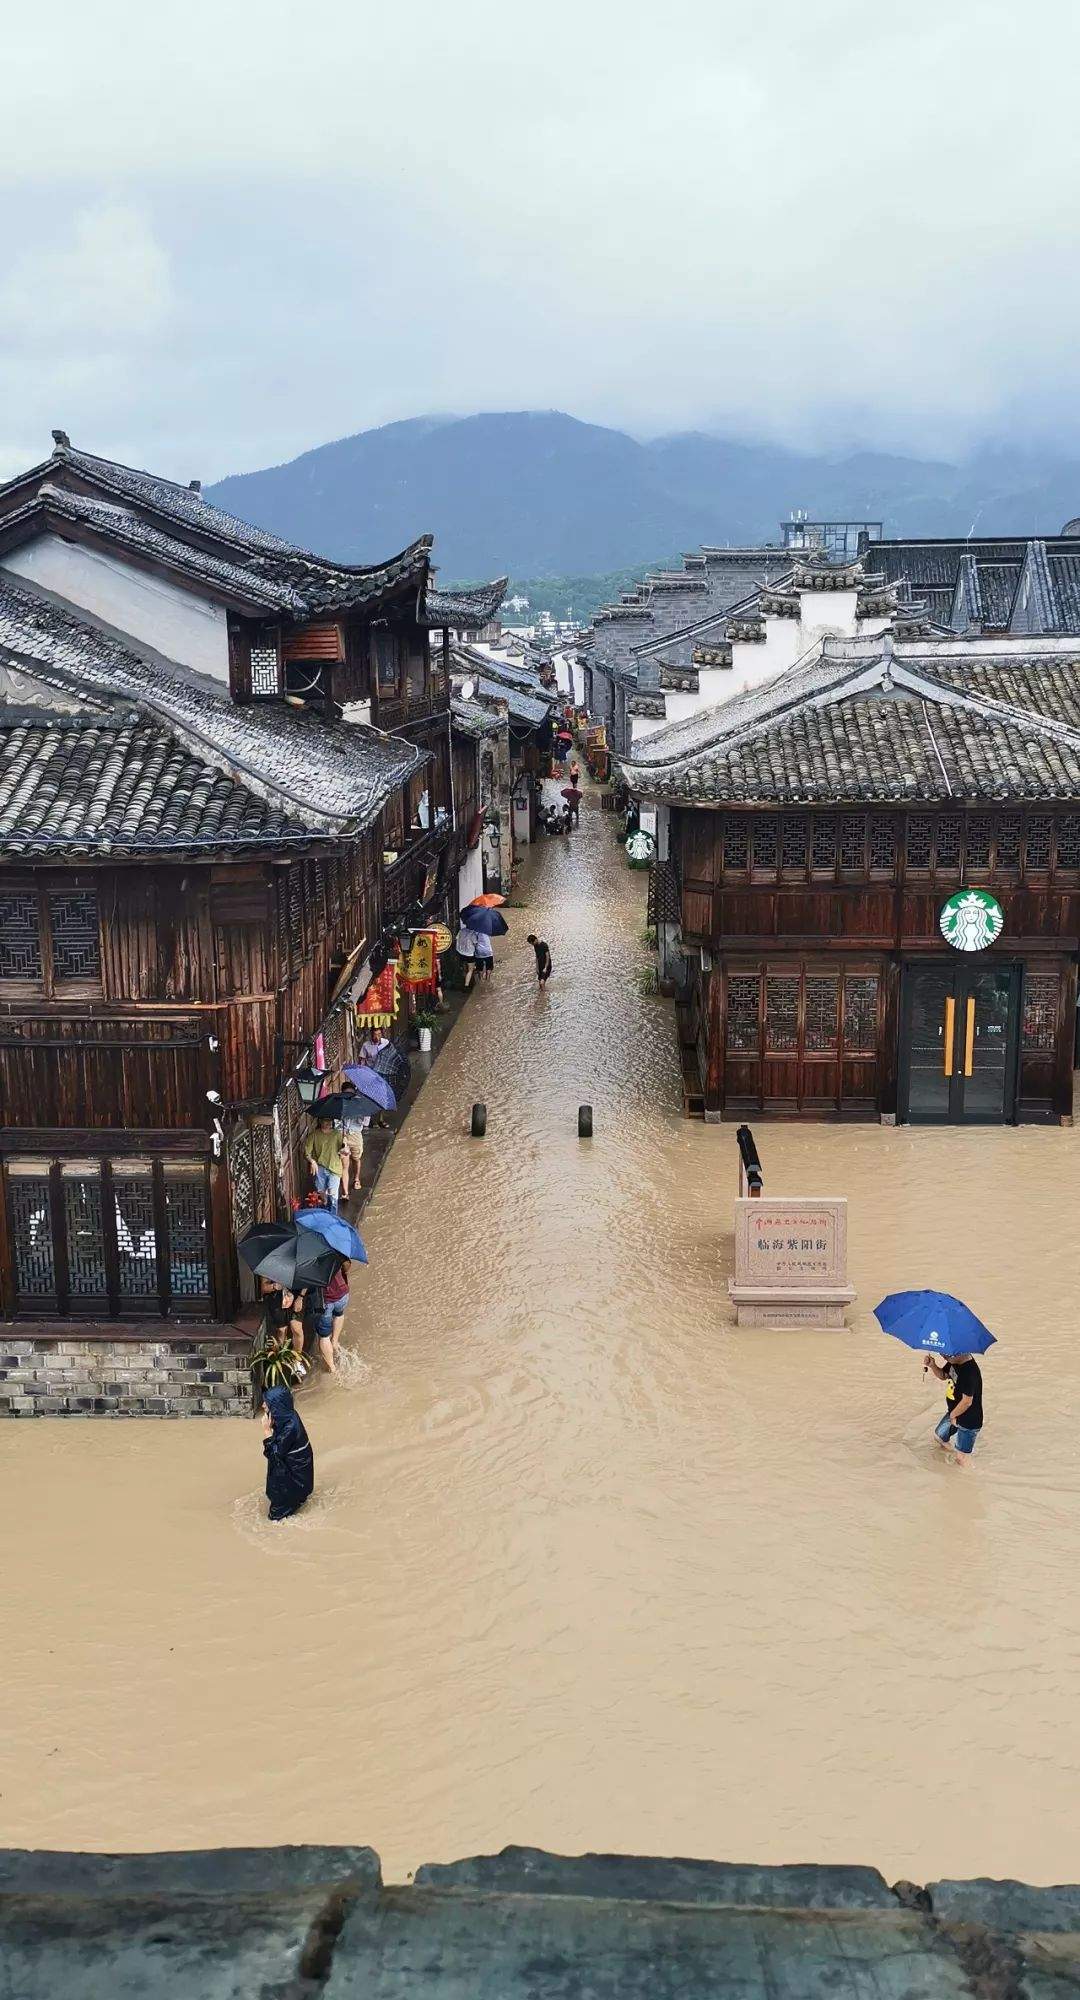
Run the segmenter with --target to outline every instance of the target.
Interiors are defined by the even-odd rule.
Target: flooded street
[[[317,1498],[293,1523],[266,1523],[259,1427],[239,1422],[32,1422],[4,1426],[0,1481],[4,1528],[4,1730],[0,1843],[100,1849],[369,1840],[397,1879],[417,1864],[521,1842],[572,1852],[588,1848],[765,1860],[863,1861],[917,1880],[984,1873],[1068,1881],[1080,1871],[1080,1453],[1080,1377],[1075,1310],[1080,1132],[759,1125],[768,1192],[850,1196],[851,1275],[859,1294],[848,1333],[734,1332],[726,1296],[736,1175],[734,1130],[682,1120],[670,1005],[638,993],[645,877],[630,872],[593,795],[576,838],[540,846],[527,866],[491,989],[474,995],[392,1153],[363,1227],[372,1263],[354,1282],[343,1379],[316,1382],[301,1403],[316,1451]],[[942,1398],[924,1387],[919,1359],[878,1333],[870,1308],[887,1291],[923,1283],[957,1291],[1001,1336],[985,1365],[987,1430],[971,1467],[947,1464],[929,1438]],[[528,929],[550,940],[556,971],[546,995],[536,987]],[[593,1143],[576,1138],[578,1102],[595,1104]],[[487,1138],[467,1137],[475,1098],[488,1104]]]

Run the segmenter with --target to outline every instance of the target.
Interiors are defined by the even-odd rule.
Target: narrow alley
[[[848,1333],[734,1333],[726,1293],[736,1163],[733,1129],[682,1120],[670,1004],[642,993],[645,876],[629,872],[594,792],[575,837],[541,844],[526,864],[490,990],[474,994],[395,1145],[362,1225],[372,1262],[354,1283],[341,1379],[312,1382],[302,1400],[318,1463],[314,1502],[281,1528],[265,1521],[258,1426],[239,1423],[20,1424],[6,1432],[0,1499],[22,1535],[22,1562],[5,1581],[8,1730],[0,1760],[12,1844],[125,1848],[305,1841],[371,1841],[395,1880],[421,1860],[492,1850],[507,1843],[762,1859],[870,1860],[890,1874],[1069,1875],[1080,1769],[1054,1724],[1068,1687],[1080,1701],[1080,1612],[1059,1579],[1070,1572],[1080,1518],[1075,1338],[1061,1311],[1080,1244],[1073,1192],[1080,1134],[1005,1128],[981,1132],[782,1125],[758,1129],[770,1192],[850,1195],[854,1306]],[[987,1369],[988,1437],[972,1476],[941,1463],[927,1439],[937,1408],[912,1357],[877,1334],[870,1308],[889,1289],[947,1283],[1002,1331]],[[555,977],[538,994],[527,931],[550,941]],[[978,1758],[980,1787],[956,1781],[957,1754]],[[488,1104],[487,1138],[467,1134],[473,1099]],[[578,1141],[577,1105],[595,1106],[595,1139]],[[994,1261],[1009,1236],[1028,1248],[1012,1268]]]

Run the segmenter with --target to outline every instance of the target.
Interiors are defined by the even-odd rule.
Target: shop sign
[[[946,941],[958,951],[973,952],[985,950],[995,942],[1004,928],[1004,913],[996,898],[985,890],[967,889],[956,893],[943,904],[939,918],[939,928]]]
[[[630,860],[638,863],[651,861],[657,845],[652,834],[640,828],[628,837],[626,844],[626,850]]]
[[[434,936],[431,930],[414,932],[408,953],[403,957],[400,967],[401,984],[408,989],[432,988],[435,982],[436,958]]]
[[[386,1029],[392,1024],[397,1008],[397,967],[391,962],[371,982],[365,993],[358,1002],[356,1010],[358,1022],[368,1027],[377,1025]]]
[[[438,955],[442,955],[453,945],[453,934],[449,927],[442,923],[433,927],[431,934],[434,940],[435,950]]]

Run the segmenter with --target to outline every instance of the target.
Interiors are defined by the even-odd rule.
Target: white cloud
[[[17,349],[27,344],[66,345],[73,340],[96,347],[131,346],[163,331],[174,307],[169,258],[156,239],[146,214],[125,202],[104,202],[76,213],[68,230],[54,240],[29,244],[13,257],[0,285],[0,345]]]

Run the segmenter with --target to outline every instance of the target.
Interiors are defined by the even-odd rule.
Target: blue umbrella
[[[300,1209],[294,1218],[298,1228],[314,1231],[323,1238],[329,1246],[343,1257],[362,1263],[367,1263],[368,1259],[365,1247],[360,1236],[351,1223],[323,1208]]]
[[[983,1353],[995,1341],[995,1337],[968,1307],[951,1295],[931,1290],[916,1290],[890,1295],[873,1310],[883,1330],[911,1348],[947,1358],[963,1354]]]
[[[386,1078],[369,1067],[362,1065],[345,1065],[343,1075],[356,1084],[358,1090],[381,1110],[394,1110],[397,1106],[396,1095]]]
[[[508,934],[509,927],[499,910],[470,904],[461,914],[461,923],[471,930],[492,937]]]

